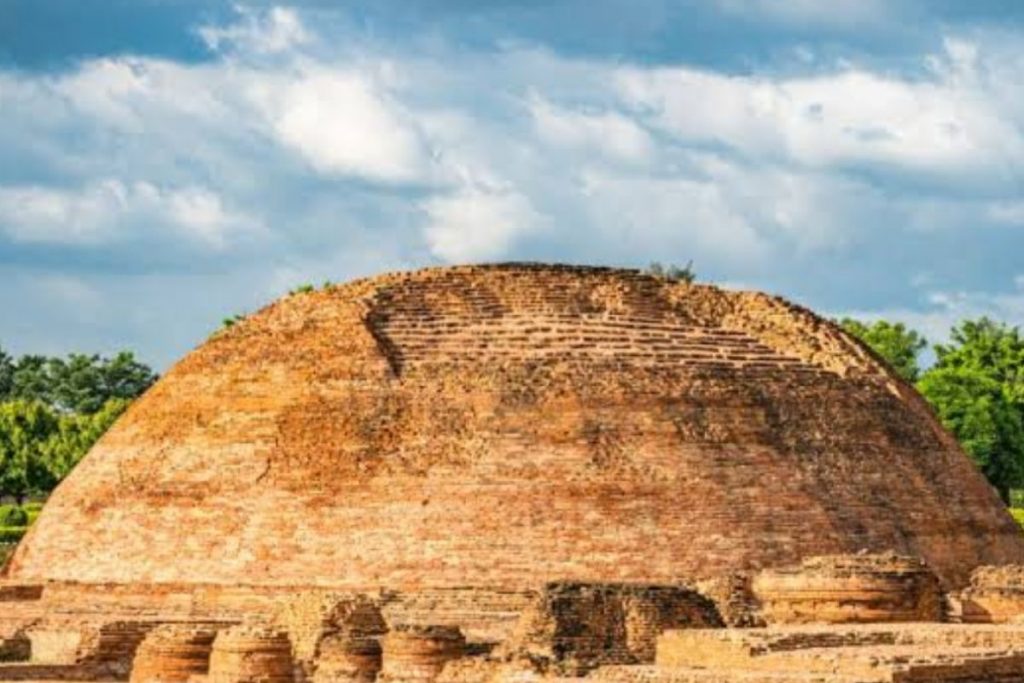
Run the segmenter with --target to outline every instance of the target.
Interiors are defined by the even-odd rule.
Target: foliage
[[[850,318],[845,318],[838,322],[844,330],[861,340],[888,363],[900,377],[909,382],[916,382],[921,374],[917,358],[927,344],[926,339],[914,330],[908,328],[902,323],[891,323],[882,319],[869,324]]]
[[[71,354],[65,358],[27,355],[15,361],[0,350],[0,401],[24,400],[41,402],[62,412],[96,413],[111,399],[133,399],[145,391],[158,378],[149,367],[137,361],[131,352],[120,352],[112,358],[104,358],[97,355]]]
[[[984,318],[964,321],[952,329],[950,345],[935,345],[937,360],[935,368],[968,368],[979,372],[999,383],[1008,401],[1024,411],[1024,340],[1018,328]]]
[[[315,288],[312,284],[306,283],[298,286],[289,291],[289,296],[293,295],[302,294],[313,292]]]
[[[934,346],[937,362],[925,372],[920,371],[918,356],[927,344],[921,335],[899,323],[880,321],[869,324],[846,318],[839,322],[843,328],[863,341],[887,361],[905,379],[916,383],[917,388],[933,407],[943,425],[950,430],[1005,501],[1009,502],[1012,488],[1024,485],[1024,340],[1018,330],[985,318],[963,321],[951,330],[951,343]]]
[[[0,526],[0,544],[15,544],[21,540],[27,530],[27,527],[21,526],[14,527]]]
[[[222,319],[222,323],[221,328],[226,329],[232,327],[236,324],[242,321],[246,318],[246,314],[233,314],[235,315]]]
[[[48,492],[66,475],[124,410],[131,401],[145,391],[157,378],[149,367],[137,361],[131,352],[122,352],[110,357],[72,353],[66,357],[48,357],[40,355],[26,355],[16,359],[0,349],[0,497],[10,497],[20,501],[33,494]],[[39,510],[28,506],[29,524]]]
[[[660,262],[652,262],[646,272],[652,276],[669,280],[691,283],[697,278],[692,266],[692,260],[685,267],[681,267],[674,265],[663,266]]]
[[[13,377],[15,369],[15,363],[13,358],[0,347],[0,397],[10,396],[13,385]]]
[[[29,517],[27,512],[22,506],[14,505],[0,505],[0,526],[29,526]]]
[[[8,496],[20,501],[30,494],[48,492],[69,472],[126,408],[129,401],[113,398],[94,414],[80,413],[60,413],[38,401],[13,401],[0,404],[0,496]]]
[[[956,437],[1007,502],[1012,488],[1024,485],[1024,340],[1018,330],[985,318],[960,322],[952,331],[950,344],[935,346],[937,363],[922,376],[918,388],[935,409],[943,423]]]
[[[33,490],[47,490],[52,483],[47,469],[43,463],[41,447],[58,430],[59,418],[50,408],[38,401],[15,401],[0,404],[0,496],[9,496],[21,501]]]
[[[1009,503],[1009,490],[1024,483],[1024,423],[1021,412],[1013,406],[1000,385],[982,371],[965,367],[936,367],[926,372],[917,387],[933,407],[943,425],[953,433],[966,451],[1005,500]]]
[[[1024,527],[1024,509],[1017,507],[1011,507],[1009,510],[1011,515],[1018,524],[1022,527]]]

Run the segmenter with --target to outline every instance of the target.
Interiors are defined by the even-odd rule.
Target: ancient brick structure
[[[165,625],[152,630],[136,651],[131,672],[131,683],[187,683],[194,676],[208,674],[212,647],[216,632],[209,628],[174,625]]]
[[[523,612],[515,629],[493,655],[496,661],[527,660],[539,670],[566,673],[583,673],[604,664],[634,664],[654,661],[656,639],[665,629],[719,627],[724,625],[713,603],[696,592],[675,586],[603,584],[553,583],[545,586],[533,603]]]
[[[970,584],[956,599],[961,610],[960,619],[966,622],[996,623],[1017,622],[1024,620],[1024,565],[1009,565],[1007,566],[985,566],[977,568],[972,574]]]
[[[439,268],[387,275],[287,297],[212,337],[171,370],[119,420],[53,495],[0,578],[0,680],[158,680],[165,675],[215,683],[254,681],[481,683],[579,677],[627,681],[755,681],[958,680],[985,683],[1020,680],[1023,626],[905,625],[890,622],[952,618],[1009,622],[1017,618],[1015,565],[1024,565],[1024,539],[998,498],[922,400],[866,348],[826,320],[773,296],[682,283],[627,270],[539,265]],[[180,636],[216,632],[205,674],[203,643]],[[877,647],[893,648],[872,667],[863,653]],[[837,623],[867,620],[875,630]],[[964,608],[944,614],[941,599]]]
[[[930,624],[836,626],[807,626],[735,629],[668,631],[658,640],[657,667],[616,667],[600,670],[595,678],[622,683],[646,682],[701,683],[725,682],[818,683],[881,683],[908,682],[1009,683],[1024,680],[1024,629]]]
[[[447,663],[464,657],[466,642],[464,636],[457,627],[445,626],[421,626],[407,625],[397,627],[389,632],[383,639],[383,663],[379,679],[383,683],[429,683],[435,680]]]
[[[380,639],[388,629],[378,603],[365,597],[318,591],[309,591],[287,601],[274,621],[288,633],[294,659],[307,678],[312,678],[319,683],[372,683],[382,666]]]
[[[796,567],[765,570],[753,580],[752,591],[761,608],[761,619],[770,624],[940,621],[943,616],[942,596],[937,578],[926,565],[916,558],[887,555],[862,555],[849,556],[813,557]]]
[[[289,639],[284,632],[272,629],[243,626],[220,631],[214,641],[209,663],[208,683],[294,683],[294,668]]]

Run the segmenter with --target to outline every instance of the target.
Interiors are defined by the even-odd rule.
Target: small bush
[[[685,267],[681,267],[674,265],[664,266],[658,262],[652,262],[648,268],[647,273],[655,277],[673,281],[678,281],[691,283],[695,280],[696,276],[692,266],[692,260]]]
[[[0,544],[14,544],[18,543],[27,531],[27,526],[0,526]]]
[[[236,314],[232,316],[222,319],[221,329],[226,329],[231,327],[245,319],[246,315],[244,314]]]
[[[16,505],[10,505],[6,506],[0,506],[0,526],[9,527],[24,527],[29,525],[29,516],[26,510]]]
[[[307,284],[302,284],[289,291],[289,295],[305,294],[308,293],[313,292],[315,288],[312,284],[306,283]]]
[[[1011,515],[1020,526],[1024,527],[1024,508],[1010,507],[1009,511]]]

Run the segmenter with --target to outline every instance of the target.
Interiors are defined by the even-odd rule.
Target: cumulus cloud
[[[244,214],[227,209],[219,196],[202,187],[162,188],[147,182],[125,183],[114,178],[75,188],[68,189],[40,186],[0,187],[0,230],[18,243],[95,244],[132,237],[132,230],[165,228],[214,248],[224,248],[233,233],[260,230],[258,223]]]
[[[403,45],[345,27],[335,35],[301,11],[240,8],[233,23],[198,30],[213,52],[202,62],[110,55],[45,74],[0,69],[0,271],[52,244],[66,250],[95,245],[123,263],[160,256],[159,266],[177,274],[181,288],[153,284],[146,292],[196,292],[196,255],[220,276],[201,285],[218,289],[192,332],[295,283],[432,263],[526,258],[628,264],[693,259],[701,276],[772,289],[830,310],[949,313],[937,304],[919,301],[920,288],[907,287],[908,274],[928,270],[932,291],[963,292],[976,304],[985,294],[984,282],[1020,275],[1007,255],[1023,248],[1020,170],[1024,165],[1024,102],[1015,86],[1024,76],[1024,56],[1017,34],[997,41],[988,34],[950,36],[937,54],[920,55],[912,70],[809,60],[796,75],[779,68],[733,72],[715,66],[570,57],[549,48],[510,43],[474,48],[429,40]],[[821,3],[721,0],[722,9],[792,23],[827,22]],[[879,2],[829,4],[829,12],[868,23]],[[102,296],[120,287],[111,280],[97,286],[90,275],[77,278]],[[56,281],[48,290],[73,296],[75,283]],[[1015,291],[998,310],[1013,316]]]
[[[531,99],[529,105],[535,128],[540,138],[551,145],[567,147],[585,152],[595,151],[612,159],[638,163],[650,161],[656,148],[649,134],[633,119],[615,111],[593,112],[574,111],[556,105],[535,94]]]
[[[228,49],[259,54],[281,53],[310,42],[311,36],[305,27],[294,9],[276,6],[263,13],[243,5],[235,5],[235,11],[238,16],[236,23],[225,26],[201,26],[197,32],[209,48],[214,51],[222,51]]]
[[[318,68],[279,90],[262,91],[259,96],[276,133],[282,143],[300,153],[314,168],[325,173],[360,176],[376,180],[395,182],[415,180],[423,174],[425,166],[422,144],[408,116],[368,76],[353,71]]]
[[[931,60],[937,74],[926,80],[899,78],[854,68],[814,77],[782,78],[728,75],[691,68],[622,69],[616,80],[621,93],[643,119],[689,144],[721,144],[751,157],[822,168],[878,167],[905,170],[926,181],[935,173],[961,180],[975,174],[986,182],[1007,181],[1007,164],[1024,164],[1024,142],[1017,122],[1008,119],[989,92],[1009,84],[984,83],[964,76],[973,74],[971,52],[963,42],[951,42],[944,57]]]
[[[869,310],[854,310],[842,313],[839,317],[847,316],[867,320],[890,320],[899,321],[920,332],[932,343],[949,342],[951,329],[962,320],[984,317],[1020,326],[1024,320],[1024,277],[1018,276],[1013,283],[1013,287],[999,292],[971,290],[955,290],[951,291],[931,290],[925,293],[922,305],[914,307],[884,308]]]
[[[518,238],[543,226],[544,219],[532,206],[526,197],[513,191],[465,189],[454,194],[433,197],[425,201],[422,207],[428,219],[425,234],[430,250],[435,256],[450,262],[469,262],[499,258],[508,252]]]

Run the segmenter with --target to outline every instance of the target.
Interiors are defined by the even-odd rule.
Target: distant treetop
[[[0,348],[0,402],[16,400],[39,401],[59,411],[91,414],[100,411],[107,402],[113,399],[131,400],[142,394],[158,378],[150,367],[136,360],[131,352],[123,351],[110,358],[93,355],[73,353],[64,358],[38,355],[26,355],[16,360]]]

